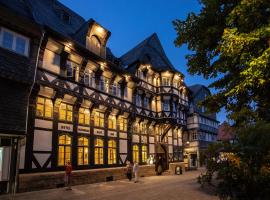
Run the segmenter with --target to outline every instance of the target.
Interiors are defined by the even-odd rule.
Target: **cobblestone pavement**
[[[131,182],[124,180],[102,183],[84,185],[74,186],[70,192],[62,188],[17,194],[14,196],[0,196],[0,200],[70,200],[74,199],[79,200],[217,200],[217,197],[206,193],[200,189],[200,187],[195,178],[200,174],[200,170],[198,171],[192,171],[184,173],[184,175],[172,175],[156,176],[141,178],[138,183]]]

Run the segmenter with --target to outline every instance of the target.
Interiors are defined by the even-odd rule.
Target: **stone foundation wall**
[[[64,171],[59,172],[46,172],[42,173],[24,174],[19,174],[19,192],[25,192],[46,189],[50,189],[59,187],[63,187],[64,181]],[[79,170],[73,171],[72,176],[72,185],[88,184],[108,181],[108,179],[117,180],[126,179],[125,167],[118,167],[116,168],[105,168],[99,169]],[[143,177],[156,175],[155,170],[155,165],[144,165],[140,167],[139,176]],[[174,174],[176,165],[183,165],[183,163],[171,163],[169,170],[170,174]]]

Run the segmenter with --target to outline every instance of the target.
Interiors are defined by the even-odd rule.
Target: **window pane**
[[[66,146],[65,151],[65,163],[66,165],[68,161],[71,161],[71,147],[70,146]]]
[[[16,39],[16,47],[15,51],[18,53],[23,54],[25,54],[26,43],[25,39],[18,37]]]
[[[63,146],[59,146],[58,153],[58,164],[59,166],[63,166],[64,164],[64,147]]]
[[[13,35],[11,33],[4,31],[3,34],[3,47],[10,49],[12,49],[13,41]]]
[[[83,149],[84,148],[80,147],[78,149],[78,165],[83,165]]]
[[[42,117],[44,116],[44,110],[43,112],[44,108],[44,105],[40,104],[37,104],[36,113],[37,116]]]

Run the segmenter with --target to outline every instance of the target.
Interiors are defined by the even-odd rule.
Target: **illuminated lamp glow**
[[[98,26],[97,25],[96,31],[100,33],[101,34],[105,33],[104,32],[104,29],[102,27]]]

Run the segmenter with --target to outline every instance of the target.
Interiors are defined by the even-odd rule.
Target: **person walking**
[[[130,182],[132,179],[132,164],[128,161],[127,160],[126,173],[127,177],[129,180]]]
[[[72,170],[72,166],[70,161],[68,161],[66,165],[65,172],[65,186],[67,187],[66,190],[72,190],[71,187],[71,180]]]
[[[133,167],[133,172],[135,176],[135,181],[133,182],[137,183],[138,181],[138,180],[139,166],[137,162],[135,160]]]

